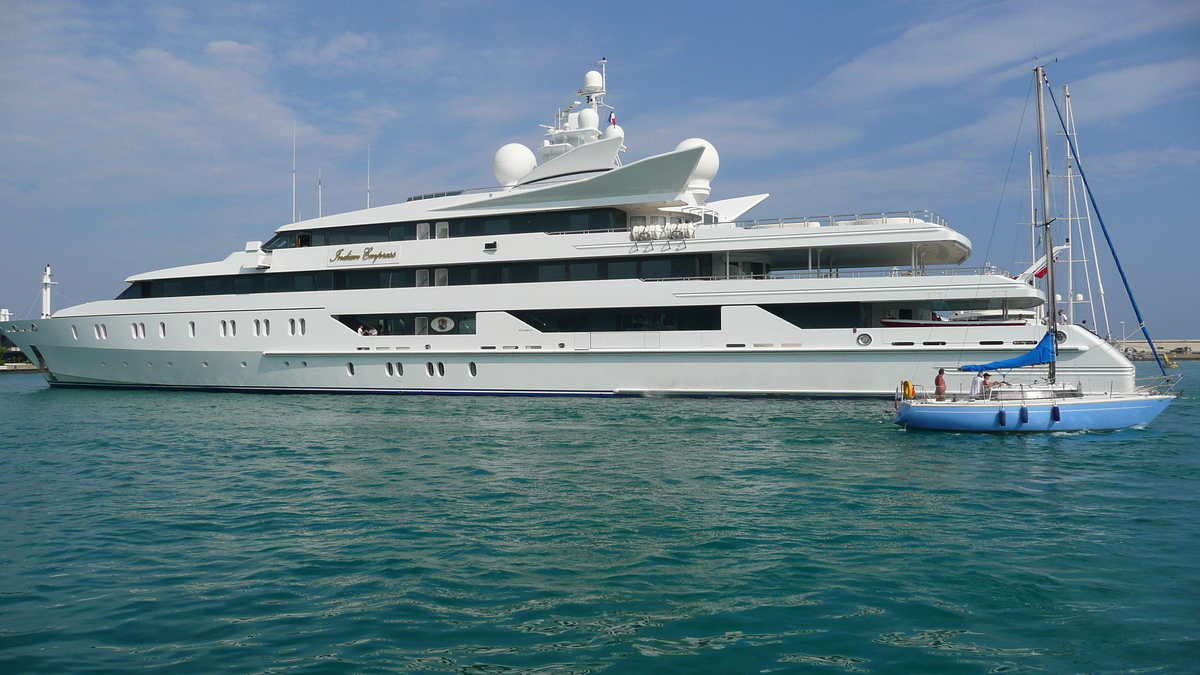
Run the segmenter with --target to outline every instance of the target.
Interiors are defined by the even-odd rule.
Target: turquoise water
[[[906,432],[880,420],[890,401],[293,396],[48,389],[40,376],[4,375],[0,388],[0,672],[457,673],[980,673],[1037,670],[1051,673],[1200,672],[1200,402],[1180,399],[1149,428],[1115,433],[1012,437]],[[1185,383],[1200,383],[1200,366],[1184,364]]]

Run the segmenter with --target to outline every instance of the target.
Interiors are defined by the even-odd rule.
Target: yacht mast
[[[1034,69],[1037,83],[1038,136],[1041,155],[1041,175],[1042,213],[1044,233],[1044,247],[1047,258],[1047,329],[1057,338],[1057,312],[1055,292],[1053,240],[1051,236],[1051,220],[1048,216],[1049,212],[1049,187],[1050,169],[1046,136],[1044,97],[1044,88],[1046,84],[1045,68],[1039,65]],[[1054,385],[1056,378],[1056,363],[1052,360],[1049,364],[1048,382]]]

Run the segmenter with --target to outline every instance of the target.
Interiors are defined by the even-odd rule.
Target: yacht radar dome
[[[615,124],[611,124],[604,130],[603,137],[606,139],[616,137],[624,138],[625,134],[623,128]]]
[[[503,146],[496,153],[493,160],[493,172],[495,177],[500,184],[507,187],[514,185],[525,175],[537,168],[537,160],[533,152],[527,147],[518,143],[511,143]]]
[[[603,77],[601,73],[595,70],[591,70],[585,74],[585,78],[584,91],[591,93],[597,93],[603,91],[604,88]]]
[[[579,112],[577,117],[580,128],[589,129],[599,129],[600,120],[598,112],[591,108],[585,108]]]
[[[690,138],[682,142],[676,147],[675,151],[687,150],[697,148],[705,148],[687,184],[687,190],[693,197],[697,205],[703,203],[709,195],[711,190],[710,182],[717,175],[719,168],[719,156],[714,146],[706,140],[695,138]]]

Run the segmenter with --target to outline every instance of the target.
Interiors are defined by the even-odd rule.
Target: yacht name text
[[[328,263],[366,263],[373,264],[381,260],[395,260],[398,256],[398,252],[394,250],[390,251],[377,250],[373,247],[365,247],[361,253],[355,253],[353,249],[339,249],[334,253],[333,257],[329,259]]]

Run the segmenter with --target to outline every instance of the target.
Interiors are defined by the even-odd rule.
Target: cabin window
[[[646,224],[646,216],[631,216],[629,219],[629,223],[631,228],[638,227],[644,227]]]
[[[434,286],[447,286],[449,277],[447,268],[436,268],[434,271]]]
[[[435,223],[435,238],[440,239],[449,238],[450,234],[450,223],[446,221]]]
[[[425,287],[429,286],[429,269],[419,269],[415,271],[415,287]]]
[[[538,282],[545,282],[562,281],[566,280],[566,264],[543,264],[538,266]]]
[[[419,240],[426,240],[430,238],[430,223],[418,223],[416,227],[416,238]]]
[[[159,327],[159,332],[160,338],[166,338],[166,327],[165,322],[160,322]]]
[[[189,327],[189,338],[196,338],[196,327],[194,321],[189,321],[188,325]]]

